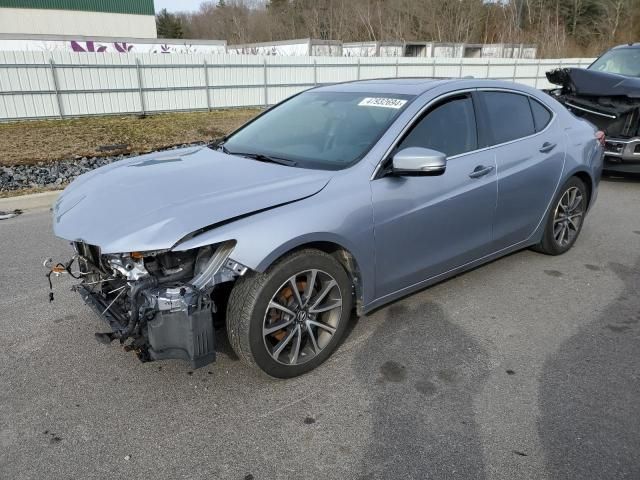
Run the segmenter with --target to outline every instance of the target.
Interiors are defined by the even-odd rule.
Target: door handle
[[[555,143],[545,142],[539,150],[542,153],[547,153],[554,149],[556,146],[556,144]]]
[[[488,166],[478,165],[469,175],[470,178],[479,178],[483,176],[488,174],[494,170],[494,166]]]

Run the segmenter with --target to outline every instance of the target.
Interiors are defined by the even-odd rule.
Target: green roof
[[[0,0],[0,8],[20,8],[43,9],[67,10],[131,14],[150,15],[155,15],[154,0]]]

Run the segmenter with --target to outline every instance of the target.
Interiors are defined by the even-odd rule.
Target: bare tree
[[[425,41],[479,43],[536,43],[543,56],[594,55],[616,43],[632,40],[640,34],[640,0],[219,0],[203,2],[198,12],[178,14],[186,37],[197,38],[226,39],[230,44],[282,40],[306,37],[347,41]]]

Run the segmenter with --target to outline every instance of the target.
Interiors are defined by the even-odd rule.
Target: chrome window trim
[[[518,141],[528,139],[545,133],[551,126],[554,122],[557,116],[556,112],[544,102],[533,95],[519,90],[500,87],[484,87],[482,88],[477,88],[476,91],[496,91],[517,94],[528,97],[540,103],[552,113],[552,117],[543,130],[527,136],[518,138],[505,142],[493,145],[489,149],[511,144]],[[534,129],[535,127],[535,121],[534,123]],[[533,112],[532,117],[533,119]]]
[[[532,99],[540,103],[551,112],[552,117],[543,130],[527,136],[522,137],[498,144],[492,145],[456,155],[446,158],[450,160],[458,158],[474,153],[478,153],[537,136],[546,132],[554,123],[557,117],[555,110],[538,98],[530,93],[515,89],[511,89],[504,87],[474,87],[448,92],[433,99],[423,106],[410,120],[396,137],[390,146],[385,152],[371,176],[370,181],[377,179],[378,173],[382,167],[382,163],[387,159],[392,150],[396,147],[400,140],[415,123],[416,123],[423,113],[436,103],[449,97],[466,93],[470,93],[484,91],[494,91],[518,94]]]
[[[439,96],[426,103],[407,123],[399,133],[388,148],[378,163],[370,179],[371,182],[376,179],[382,164],[404,136],[416,123],[423,113],[436,103],[447,98],[458,95],[467,93],[471,93],[477,90],[477,88],[467,88],[459,90],[451,91]],[[447,158],[455,158],[472,152],[476,152],[480,150],[475,150]]]

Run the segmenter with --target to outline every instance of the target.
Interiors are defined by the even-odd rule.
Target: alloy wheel
[[[270,300],[264,316],[262,333],[265,347],[274,360],[284,365],[299,365],[310,360],[319,354],[330,342],[342,317],[342,294],[337,281],[329,274],[319,269],[311,269],[294,274],[282,284]]]
[[[556,242],[560,247],[564,247],[573,242],[578,234],[584,214],[584,199],[582,193],[579,188],[572,186],[564,192],[555,210],[553,225],[553,235]]]

